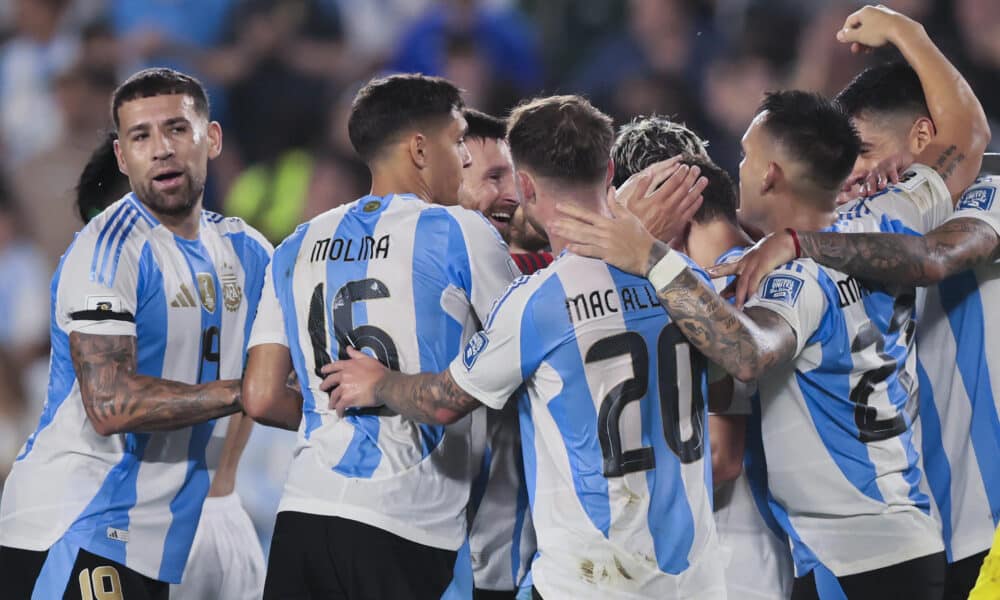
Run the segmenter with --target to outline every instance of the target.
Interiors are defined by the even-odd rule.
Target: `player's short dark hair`
[[[435,120],[446,120],[454,109],[461,110],[464,106],[459,89],[449,81],[439,77],[432,77],[416,74],[399,74],[371,80],[359,90],[353,101],[348,122],[349,138],[356,152],[363,161],[370,162],[386,144],[403,131],[425,125]]]
[[[837,191],[852,170],[862,145],[861,139],[843,109],[833,102],[817,94],[801,91],[768,92],[757,113],[768,111],[762,125],[769,134],[787,149],[787,153],[806,166],[806,177],[822,190]]]
[[[879,114],[902,114],[911,115],[915,118],[921,116],[930,117],[923,89],[918,75],[908,63],[896,61],[869,67],[856,76],[834,99],[850,117],[857,117],[864,113]]]
[[[612,147],[611,154],[615,167],[613,183],[616,187],[622,185],[628,178],[655,163],[683,154],[709,158],[706,148],[708,143],[683,124],[658,115],[635,117],[631,122],[620,127],[617,137]]]
[[[502,119],[475,109],[469,108],[465,108],[462,113],[468,124],[468,129],[466,134],[466,138],[491,139],[502,140],[506,138],[506,122]]]
[[[119,169],[114,150],[114,142],[117,136],[114,132],[109,132],[91,154],[79,177],[76,187],[76,206],[82,220],[85,224],[130,190],[128,178]]]
[[[175,70],[167,68],[149,68],[137,72],[124,81],[114,92],[112,97],[111,116],[116,129],[120,126],[118,111],[121,105],[132,100],[157,96],[178,94],[188,96],[194,100],[195,110],[207,118],[210,113],[210,106],[208,96],[201,82],[195,78]]]
[[[515,164],[519,167],[526,167],[540,175],[568,182],[596,182],[605,178],[614,134],[611,118],[597,109],[583,97],[574,94],[534,99],[521,104],[513,110],[508,120],[507,138]]]
[[[736,188],[732,179],[726,170],[720,167],[707,157],[696,155],[684,154],[681,160],[684,164],[700,167],[700,176],[705,177],[708,183],[702,194],[703,201],[693,218],[696,223],[708,223],[718,219],[724,219],[734,224],[738,223],[736,210],[738,205]]]

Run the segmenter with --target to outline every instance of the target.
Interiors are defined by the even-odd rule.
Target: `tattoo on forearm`
[[[446,414],[453,413],[466,414],[481,404],[456,384],[449,372],[408,375],[390,371],[377,384],[375,390],[376,401],[387,406],[406,418],[420,422],[436,424],[442,421],[442,412]]]
[[[967,218],[951,220],[925,236],[890,234],[800,233],[800,243],[803,254],[821,264],[865,280],[903,286],[931,286],[946,277],[979,265],[995,261],[1000,253],[1000,238],[992,227],[976,219]]]
[[[660,301],[688,339],[704,354],[731,374],[743,380],[752,379],[777,364],[791,358],[795,348],[795,334],[779,315],[766,309],[750,308],[744,314],[724,300],[689,270],[684,270],[676,279],[659,292]]]
[[[132,336],[89,335],[75,332],[70,335],[71,354],[86,412],[97,430],[137,432],[173,430],[237,412],[240,408],[241,385],[239,380],[218,381],[206,384],[193,385],[136,374],[136,339]]]

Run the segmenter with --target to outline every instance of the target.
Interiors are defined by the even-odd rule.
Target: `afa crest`
[[[243,292],[239,284],[238,278],[229,265],[224,265],[222,274],[220,278],[222,283],[223,300],[225,309],[230,312],[234,312],[238,310],[242,302]]]

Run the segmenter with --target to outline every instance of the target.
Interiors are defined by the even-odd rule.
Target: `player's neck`
[[[202,209],[202,201],[199,197],[199,199],[187,214],[179,215],[166,214],[160,213],[147,205],[147,207],[163,226],[177,236],[184,239],[192,240],[198,239],[200,231],[200,220]]]
[[[719,257],[727,251],[735,247],[749,246],[753,243],[749,236],[735,224],[723,218],[718,218],[706,223],[698,223],[692,222],[691,227],[683,248],[684,252],[696,263],[704,268],[712,266]]]
[[[553,190],[547,199],[541,200],[548,203],[552,208],[550,212],[549,219],[545,224],[546,232],[553,255],[559,255],[570,242],[552,233],[550,225],[562,215],[555,210],[555,206],[560,203],[571,204],[603,214],[608,213],[605,204],[607,191],[597,188],[563,188],[558,190]]]
[[[384,197],[394,194],[412,194],[429,203],[435,203],[435,199],[430,189],[413,169],[394,168],[389,164],[372,169],[372,185],[370,195]]]
[[[832,225],[837,219],[838,215],[834,198],[822,199],[790,197],[777,205],[786,207],[782,210],[773,210],[767,229],[764,233],[770,233],[788,228],[806,232],[819,231]]]

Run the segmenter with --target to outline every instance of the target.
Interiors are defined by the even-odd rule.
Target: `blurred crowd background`
[[[739,140],[765,90],[792,87],[834,94],[872,57],[856,57],[835,41],[835,31],[860,3],[843,0],[0,0],[0,483],[27,435],[34,429],[45,399],[49,333],[49,282],[59,258],[82,223],[74,204],[76,180],[90,153],[109,129],[109,96],[119,81],[146,66],[171,66],[200,77],[210,92],[213,116],[224,125],[224,152],[211,166],[206,208],[245,218],[277,243],[301,221],[367,193],[368,177],[347,140],[346,121],[351,99],[360,84],[378,73],[417,72],[446,76],[465,90],[466,104],[501,116],[521,99],[541,93],[583,93],[622,124],[635,115],[656,113],[677,117],[709,140],[712,157],[735,176],[739,159]],[[1000,122],[1000,13],[994,0],[882,0],[920,21],[974,86],[992,122]],[[266,546],[295,434],[256,427],[240,472],[240,491]]]

